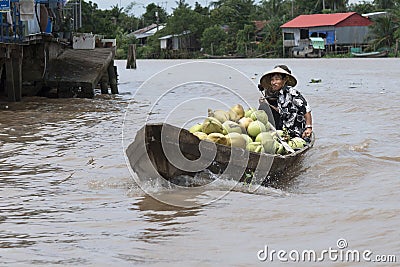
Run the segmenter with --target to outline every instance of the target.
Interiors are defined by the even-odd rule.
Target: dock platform
[[[118,93],[117,84],[117,76],[116,71],[114,68],[114,62],[115,48],[96,48],[92,50],[67,49],[57,57],[49,61],[47,68],[46,74],[44,78],[46,86],[50,88],[57,88],[58,92],[58,97],[83,97],[90,98],[94,96],[94,89],[99,83],[103,83],[101,87],[103,92],[108,89],[108,84],[110,85],[111,91],[114,94]]]

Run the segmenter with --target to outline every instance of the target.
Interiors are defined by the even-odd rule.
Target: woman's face
[[[284,86],[285,82],[285,80],[282,75],[278,74],[274,74],[271,78],[271,86],[273,91],[278,91]]]

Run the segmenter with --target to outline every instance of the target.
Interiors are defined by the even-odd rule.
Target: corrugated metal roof
[[[132,33],[134,34],[142,34],[147,32],[158,27],[158,25],[154,23],[152,24],[147,26],[143,28],[137,30]]]
[[[355,12],[350,12],[346,13],[323,14],[301,15],[286,23],[279,27],[284,28],[299,28],[303,27],[306,28],[310,27],[329,26],[333,26],[339,23],[353,15],[357,13]]]
[[[370,13],[362,14],[363,17],[371,18],[376,17],[386,16],[388,13],[389,12],[382,11],[380,12],[374,12]]]
[[[192,32],[188,30],[186,31],[184,31],[180,34],[175,34],[163,36],[157,39],[161,40],[165,39],[169,39],[173,37],[178,37],[189,34]]]
[[[158,25],[156,24],[152,24],[144,28],[140,29],[137,30],[128,34],[129,37],[133,36],[131,35],[135,36],[136,39],[139,39],[151,36],[155,34],[158,31],[164,28],[166,26],[162,24]]]

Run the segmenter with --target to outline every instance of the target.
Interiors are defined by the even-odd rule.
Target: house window
[[[284,33],[284,40],[294,40],[294,33]]]
[[[300,39],[308,39],[309,35],[309,30],[307,29],[300,29]]]

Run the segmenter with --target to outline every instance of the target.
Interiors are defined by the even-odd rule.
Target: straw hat
[[[296,86],[297,82],[296,78],[290,73],[283,69],[279,67],[277,67],[272,70],[268,72],[267,72],[261,77],[260,82],[260,83],[264,89],[270,89],[271,87],[271,77],[275,74],[282,74],[288,78],[286,85],[292,86],[292,87]]]

